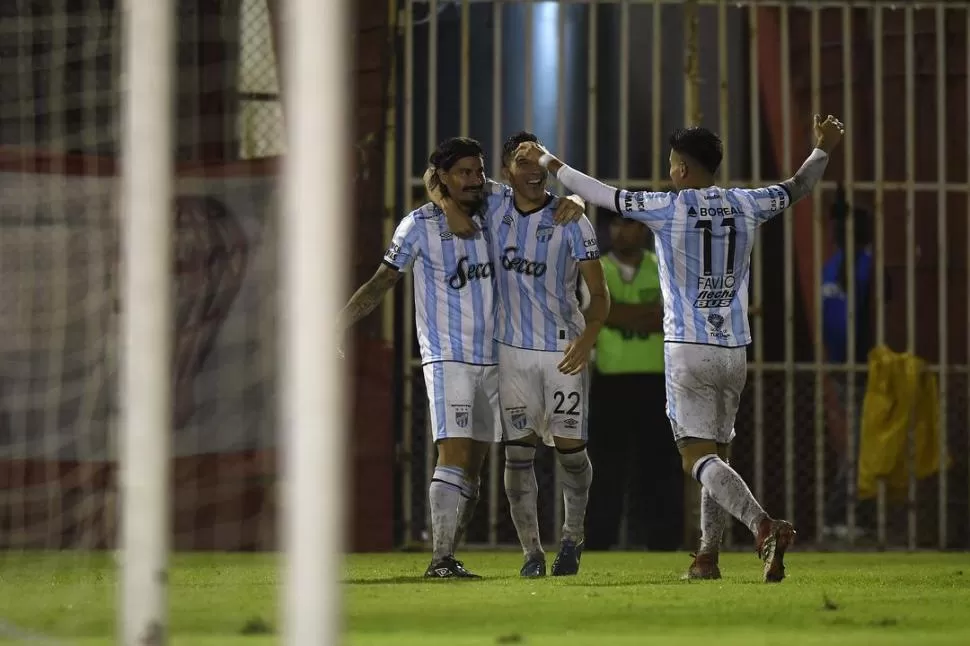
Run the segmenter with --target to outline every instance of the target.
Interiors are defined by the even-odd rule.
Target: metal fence
[[[970,2],[836,2],[688,0],[457,2],[404,0],[399,17],[399,194],[402,207],[420,199],[423,161],[440,138],[461,134],[481,139],[495,161],[503,138],[521,128],[537,131],[553,150],[581,169],[623,188],[667,190],[665,133],[683,123],[699,123],[720,131],[727,151],[718,181],[732,185],[763,185],[790,177],[811,146],[810,114],[839,113],[850,130],[813,197],[762,229],[752,263],[752,302],[764,310],[754,320],[748,386],[743,397],[732,458],[770,512],[794,520],[803,538],[826,541],[826,508],[837,485],[851,502],[856,498],[855,459],[850,459],[841,479],[839,454],[857,455],[856,434],[845,431],[846,447],[838,449],[833,428],[852,428],[860,415],[868,365],[856,360],[856,326],[849,325],[847,362],[829,362],[820,336],[823,325],[822,268],[831,249],[831,225],[826,214],[840,184],[850,205],[867,207],[873,218],[872,342],[926,358],[926,371],[938,379],[940,463],[950,465],[925,482],[913,474],[914,432],[908,433],[909,480],[904,499],[894,504],[882,480],[874,503],[846,505],[846,542],[856,544],[856,526],[872,529],[873,546],[966,547],[970,524],[968,347],[970,343],[970,268],[965,251],[970,244],[970,122]],[[398,346],[405,366],[402,443],[414,455],[401,488],[405,542],[420,541],[426,524],[425,484],[435,455],[425,427],[425,395],[414,337],[412,287],[408,278]],[[471,539],[493,545],[515,542],[501,485],[501,457],[497,448],[490,458],[486,523],[472,528]],[[558,531],[560,508],[552,462],[543,461],[541,504],[548,510],[543,536]],[[869,307],[858,299],[854,263],[845,267],[850,321]],[[845,248],[855,249],[856,225],[846,220]]]

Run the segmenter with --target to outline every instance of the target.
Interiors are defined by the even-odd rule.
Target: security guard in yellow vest
[[[680,457],[671,438],[666,408],[662,322],[663,311],[657,257],[646,248],[651,237],[645,224],[613,215],[610,224],[611,251],[601,258],[612,301],[611,312],[597,340],[590,404],[590,439],[588,448],[592,461],[599,467],[591,489],[587,517],[587,549],[609,549],[620,543],[619,531],[625,505],[626,509],[628,546],[639,546],[654,550],[677,550],[683,538],[683,482]]]

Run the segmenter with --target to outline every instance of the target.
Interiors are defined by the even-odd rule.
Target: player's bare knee
[[[717,443],[717,454],[720,459],[725,462],[728,462],[729,452],[730,448],[730,444],[726,443]]]
[[[697,438],[685,438],[677,442],[677,446],[682,458],[682,467],[685,473],[693,477],[693,473],[694,467],[698,460],[706,456],[718,454],[718,446],[714,441]]]
[[[451,466],[460,468],[467,473],[471,470],[475,442],[469,438],[448,438],[437,441],[438,456],[437,463],[438,466]]]
[[[471,450],[470,465],[471,475],[480,473],[484,465],[485,459],[491,449],[492,443],[477,441],[473,441]]]

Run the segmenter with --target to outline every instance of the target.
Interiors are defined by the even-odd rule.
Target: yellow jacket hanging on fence
[[[915,473],[918,479],[937,473],[940,468],[939,401],[936,375],[924,371],[925,361],[907,353],[894,353],[883,345],[870,350],[868,384],[864,401],[858,467],[858,497],[863,500],[876,496],[878,480],[885,477],[889,496],[894,499],[904,497],[908,484],[907,461],[907,430],[912,426],[915,430]]]

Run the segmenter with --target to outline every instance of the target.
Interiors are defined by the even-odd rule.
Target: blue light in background
[[[557,132],[557,110],[559,66],[565,63],[559,60],[559,14],[560,8],[558,2],[541,2],[533,5],[532,66],[533,101],[532,118],[533,130],[546,145],[555,148]]]

